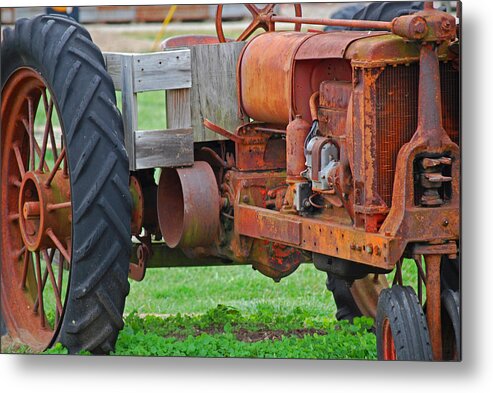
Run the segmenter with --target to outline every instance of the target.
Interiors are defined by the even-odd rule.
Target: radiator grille
[[[375,159],[377,175],[377,191],[387,205],[391,206],[392,193],[397,155],[402,145],[410,140],[417,128],[419,69],[418,63],[407,66],[387,67],[381,74],[376,83],[376,149],[377,155]],[[441,81],[443,126],[454,142],[459,143],[460,108],[459,103],[459,83],[458,72],[453,69],[451,63],[440,63]]]

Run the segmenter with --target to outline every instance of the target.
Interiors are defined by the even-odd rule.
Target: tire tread
[[[396,351],[397,360],[426,361],[432,361],[432,354],[426,318],[422,308],[414,291],[411,287],[398,285],[387,289],[382,290],[378,302],[376,323],[377,345],[378,358],[384,361],[382,342],[383,338],[383,323],[385,319],[389,320]]]

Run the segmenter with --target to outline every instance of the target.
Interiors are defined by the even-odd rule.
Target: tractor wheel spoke
[[[46,116],[46,120],[44,132],[43,137],[42,146],[40,154],[40,162],[38,168],[39,172],[40,171],[42,170],[45,163],[46,152],[47,148],[48,139],[50,132],[50,128],[52,128],[52,119],[53,105],[53,101],[50,97],[49,105],[48,103],[48,108],[45,107]]]
[[[21,177],[25,177],[24,176],[26,172],[23,160],[20,152],[19,147],[16,143],[13,147],[14,152],[18,167]]]
[[[36,266],[37,283],[38,293],[38,300],[40,312],[39,311],[40,316],[41,326],[43,329],[45,326],[45,314],[43,300],[43,287],[41,277],[41,272],[40,255],[38,251],[36,254],[35,252]],[[35,312],[37,311],[36,309]]]
[[[41,288],[43,294],[48,278],[48,271],[46,267],[43,273]],[[39,305],[39,298],[37,297],[34,304],[34,312],[37,312]]]
[[[30,125],[26,120],[24,117],[22,120],[25,129],[29,136],[30,152],[31,159],[30,162],[31,166],[30,164],[31,171],[35,171],[35,152],[37,153],[38,157],[41,157],[41,149],[34,136],[34,130],[30,131]],[[49,169],[45,161],[43,166],[45,171],[49,172]]]
[[[70,261],[70,256],[67,250],[55,234],[51,228],[50,228],[46,230],[46,233],[51,239],[57,248],[63,256],[67,261]]]
[[[9,184],[17,188],[20,188],[22,184],[21,181],[13,177],[12,176],[9,180]]]
[[[26,247],[24,246],[17,252],[16,256],[16,260],[17,260],[25,253],[26,249]]]
[[[31,253],[27,250],[24,251],[23,270],[22,274],[21,287],[22,289],[26,289],[27,274],[28,272],[29,265],[31,262]]]
[[[258,22],[257,20],[253,20],[249,25],[241,34],[237,39],[237,41],[242,41],[247,39],[247,38],[251,36],[251,34],[257,30],[258,26]]]
[[[48,187],[50,187],[52,181],[59,168],[61,163],[63,160],[65,156],[65,148],[61,151],[60,155],[56,161],[45,184]]]
[[[265,14],[272,12],[276,4],[268,4],[268,5],[261,9],[261,12]]]
[[[52,211],[60,209],[69,208],[71,207],[71,202],[69,201],[70,202],[66,202],[54,204],[49,204],[47,205],[47,209],[48,211]]]
[[[60,252],[59,254],[58,271],[58,280],[57,284],[59,289],[60,289],[60,294],[62,290],[63,278],[63,271],[64,259]],[[53,250],[53,254],[54,255],[56,250],[54,248]],[[52,255],[52,260],[53,258],[54,257]]]
[[[55,162],[58,158],[58,151],[54,134],[52,122],[50,120],[49,129],[49,134],[51,145],[53,155]],[[48,99],[46,93],[46,89],[42,89],[43,100],[45,109],[45,112],[47,112],[49,107],[49,104]],[[50,99],[51,104],[53,102],[51,98]]]
[[[9,214],[8,218],[10,222],[13,222],[18,220],[19,218],[19,214],[17,213],[11,213],[13,214]]]
[[[259,15],[260,11],[254,4],[245,4],[245,6],[250,12],[254,18]]]
[[[57,285],[52,266],[52,258],[51,261],[47,251],[43,249],[43,255],[45,259],[46,265],[55,296],[55,297],[57,312],[60,316],[61,315],[63,308],[61,300],[60,290],[58,286]]]
[[[65,153],[63,163],[63,173],[64,177],[68,177],[68,163],[67,156]],[[62,149],[65,149],[65,145],[63,135],[61,138],[61,143]]]
[[[28,97],[28,119],[27,123],[23,120],[26,129],[29,136],[30,152],[30,163],[31,171],[34,171],[35,167],[34,142],[35,144],[34,129],[34,114],[33,101],[31,97]]]

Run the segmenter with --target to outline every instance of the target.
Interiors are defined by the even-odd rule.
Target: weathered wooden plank
[[[190,96],[190,89],[177,89],[175,90],[170,90],[166,91],[166,106],[167,128],[191,128],[191,119]]]
[[[106,64],[106,68],[113,81],[116,90],[121,91],[122,89],[121,85],[122,73],[122,56],[126,55],[119,53],[106,52],[102,54]]]
[[[114,82],[116,90],[122,90],[121,79],[121,66],[123,57],[132,59],[134,75],[133,76],[134,93],[156,90],[167,90],[189,88],[191,87],[190,49],[181,49],[156,53],[138,54],[111,52],[105,52],[103,56],[105,60],[107,70]]]
[[[135,138],[136,160],[136,169],[142,169],[158,167],[172,167],[189,166],[193,165],[193,132],[190,127],[185,129],[154,130],[148,131],[135,131]]]
[[[134,75],[132,56],[121,56],[121,75],[122,97],[122,116],[123,120],[125,145],[129,159],[129,166],[130,170],[135,170],[135,145],[134,132],[138,129],[137,95],[134,90],[133,81],[133,73]]]
[[[236,80],[236,68],[238,57],[245,43],[240,41],[233,43],[195,46],[191,48],[192,85],[191,92],[191,120],[195,141],[208,141],[226,139],[203,127],[203,120],[207,119],[225,129],[233,132],[238,126],[244,123],[244,119],[240,118],[238,107]]]
[[[133,55],[134,67],[134,82],[135,92],[140,92],[156,90],[163,90],[189,88],[191,87],[191,76],[190,53],[190,49],[180,49],[162,52],[145,54],[137,54]]]

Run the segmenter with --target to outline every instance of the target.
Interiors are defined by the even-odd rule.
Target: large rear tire
[[[2,118],[1,162],[2,184],[2,273],[1,303],[6,325],[10,335],[40,351],[59,341],[73,353],[86,350],[99,355],[113,351],[119,330],[124,326],[122,317],[126,296],[129,292],[128,273],[131,241],[130,230],[131,201],[128,186],[129,171],[127,154],[124,148],[122,119],[117,107],[113,83],[105,68],[102,55],[86,30],[71,19],[53,15],[17,20],[14,29],[5,29],[1,48]],[[39,137],[35,125],[44,108],[46,121]],[[56,141],[55,125],[47,119],[56,113],[59,121],[60,141]],[[48,310],[50,286],[55,297],[53,313]],[[50,138],[53,157],[50,162],[47,153]],[[50,174],[54,180],[48,181]]]

